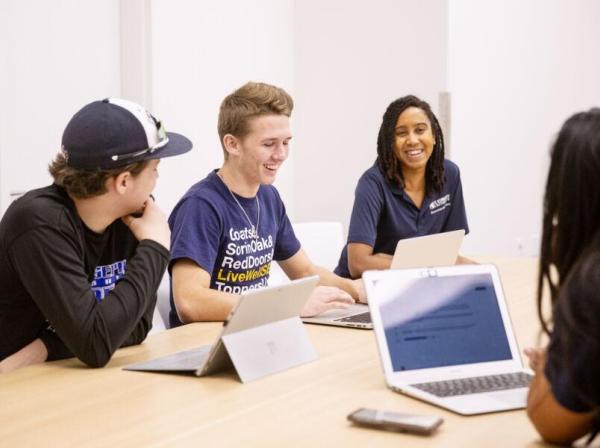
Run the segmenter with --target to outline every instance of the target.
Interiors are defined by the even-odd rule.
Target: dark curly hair
[[[444,142],[442,130],[437,119],[428,103],[412,95],[407,95],[396,100],[391,103],[384,114],[377,141],[377,163],[387,181],[392,184],[400,185],[401,189],[405,187],[401,164],[395,153],[395,129],[398,118],[403,111],[411,106],[421,109],[427,116],[430,121],[435,142],[432,153],[426,165],[425,179],[426,193],[441,192],[445,182],[444,167]]]

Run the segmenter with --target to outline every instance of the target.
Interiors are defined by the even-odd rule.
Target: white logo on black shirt
[[[446,195],[434,201],[429,205],[430,213],[433,214],[437,213],[443,210],[451,205],[450,198],[450,194],[446,194]]]

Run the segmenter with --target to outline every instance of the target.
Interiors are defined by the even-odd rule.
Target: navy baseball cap
[[[65,128],[62,138],[62,150],[69,166],[79,169],[99,169],[106,170],[145,160],[156,159],[178,155],[189,151],[192,147],[191,141],[182,135],[165,131],[162,123],[150,114],[141,106],[131,101],[114,98],[109,98],[93,102],[85,106],[73,116]]]

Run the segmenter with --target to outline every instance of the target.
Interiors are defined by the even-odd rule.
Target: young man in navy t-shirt
[[[267,286],[271,263],[276,260],[291,280],[318,273],[322,284],[331,287],[317,287],[302,311],[303,316],[315,315],[330,309],[343,308],[363,296],[361,283],[339,277],[323,268],[314,266],[302,249],[294,233],[282,201],[276,189],[272,186],[278,170],[287,157],[291,136],[289,120],[293,106],[292,98],[282,89],[262,83],[248,83],[226,97],[221,105],[218,127],[225,158],[223,166],[190,188],[174,209],[169,219],[172,235],[170,272],[172,280],[170,326],[176,326],[186,322],[226,319],[241,294],[247,290]]]

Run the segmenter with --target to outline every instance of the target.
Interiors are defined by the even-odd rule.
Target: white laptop
[[[398,241],[391,265],[391,269],[398,269],[413,268],[431,266],[446,266],[455,264],[465,233],[464,229],[446,232],[418,237],[403,239]]]
[[[463,265],[402,270],[368,271],[363,276],[367,291],[374,328],[387,385],[392,389],[464,415],[477,414],[521,408],[525,407],[528,385],[531,379],[531,372],[523,366],[497,271],[494,265]]]
[[[317,359],[317,355],[298,316],[319,280],[318,276],[312,276],[281,285],[248,291],[241,296],[240,300],[226,322],[216,342],[211,346],[206,345],[159,358],[126,366],[124,370],[159,372],[193,373],[197,376],[203,376],[234,367],[243,382],[248,381],[310,361]]]

